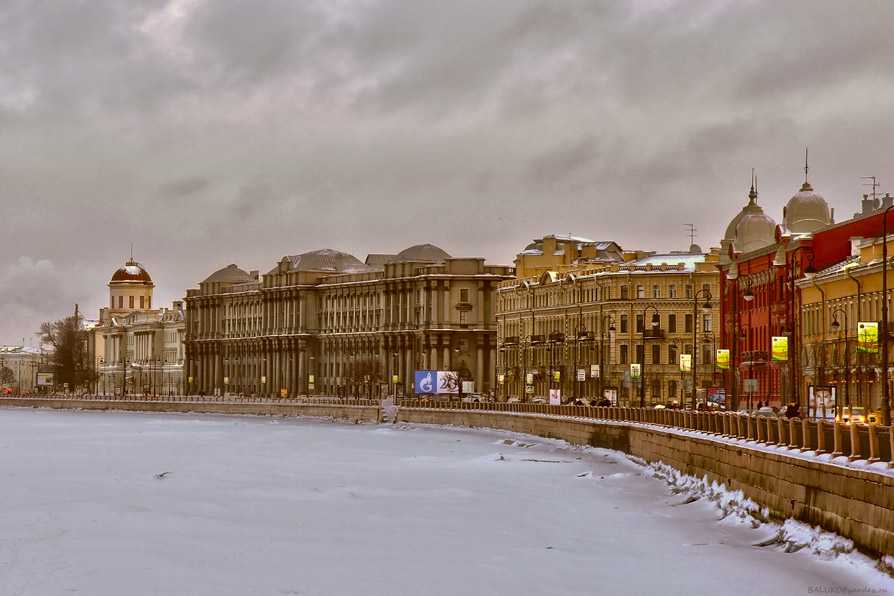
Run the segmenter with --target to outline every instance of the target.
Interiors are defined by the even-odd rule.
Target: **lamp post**
[[[600,393],[598,397],[598,402],[605,398],[605,379],[607,375],[607,366],[605,366],[605,337],[606,331],[608,331],[610,340],[616,330],[614,318],[610,315],[606,315],[601,318],[600,325],[600,342],[599,365],[599,389]],[[606,321],[609,321],[609,326],[606,330]],[[608,367],[610,364],[610,356],[609,358]]]
[[[750,324],[744,322],[740,327],[738,338],[743,341],[747,340],[747,352],[749,355],[749,373],[748,380],[753,382],[753,365],[754,357],[753,346],[751,341],[752,337],[752,330]],[[753,409],[753,383],[749,383],[746,392],[748,395],[748,402],[747,409],[749,410]],[[746,334],[746,329],[748,330],[747,335]]]
[[[701,308],[705,314],[710,313],[712,295],[708,289],[702,289],[697,291],[693,295],[693,325],[692,330],[693,336],[692,353],[692,410],[695,410],[697,405],[697,363],[698,357],[697,353],[698,349],[697,335],[698,323],[697,319],[698,301],[700,296],[705,296],[705,301]]]
[[[593,341],[592,333],[588,331],[583,323],[579,323],[576,328],[575,332],[576,346],[575,373],[578,384],[578,398],[585,399],[584,395],[585,391],[584,385],[587,373],[587,369],[589,364],[589,358],[585,367],[581,351],[581,344]],[[578,365],[583,366],[584,375],[580,375],[578,369]]]
[[[791,388],[791,401],[800,406],[799,389],[800,382],[797,377],[799,370],[797,361],[798,357],[798,336],[799,318],[795,312],[795,255],[802,250],[806,251],[808,265],[802,272],[807,279],[813,279],[817,273],[812,264],[815,254],[810,246],[798,246],[788,253],[782,252],[777,254],[774,265],[778,267],[785,267],[789,282],[789,301],[787,334],[791,339],[789,346],[788,363]]]
[[[712,331],[703,331],[703,341],[707,347],[709,343],[711,346],[711,356],[709,360],[712,366],[711,369],[711,388],[716,387],[715,377],[717,368],[716,363],[716,334]],[[707,393],[706,391],[705,406],[705,412],[709,411],[709,406]]]
[[[100,373],[102,380],[102,393],[105,394],[105,373],[104,366],[105,362],[103,357],[100,357],[99,361],[100,367]]]
[[[564,346],[565,338],[564,334],[560,332],[551,332],[548,337],[548,349],[550,356],[550,367],[548,388],[551,389],[554,381],[559,380],[557,383],[561,402],[561,388],[563,380],[558,363],[564,360],[557,354],[558,346]],[[560,377],[557,380],[556,376]]]
[[[848,346],[848,319],[846,311],[842,309],[837,309],[832,312],[833,321],[830,325],[832,332],[837,332],[842,328],[837,317],[838,313],[842,313],[844,320],[844,361],[845,405],[848,409],[849,415],[849,419],[852,419],[853,413],[849,395],[850,377],[850,372]],[[837,401],[836,399],[835,410],[836,417],[839,414]]]
[[[677,364],[680,374],[680,382],[679,387],[680,395],[680,399],[684,401],[685,391],[685,383],[684,372],[681,360],[684,346],[684,340],[678,337],[671,340],[675,348],[675,352],[677,356]]]
[[[889,336],[888,323],[887,265],[888,261],[887,250],[887,216],[894,207],[893,205],[885,209],[883,214],[882,265],[882,331],[880,335],[881,342],[882,396],[882,425],[891,427],[890,398],[890,391],[888,383],[888,350]]]
[[[645,408],[645,384],[646,342],[647,338],[655,334],[649,333],[645,323],[646,317],[646,313],[651,310],[654,311],[650,323],[653,332],[658,330],[660,322],[660,316],[657,307],[651,306],[646,306],[643,310],[643,326],[642,330],[643,338],[642,344],[643,344],[640,372],[641,376],[641,386],[640,407]]]

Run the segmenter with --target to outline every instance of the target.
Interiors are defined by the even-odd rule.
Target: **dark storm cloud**
[[[758,170],[761,206],[778,221],[784,204],[803,181],[803,148],[811,146],[811,182],[843,218],[858,209],[862,175],[878,175],[885,191],[892,158],[887,133],[894,123],[889,34],[894,8],[890,2],[657,1],[609,2],[524,0],[496,3],[472,1],[198,0],[39,2],[12,0],[0,5],[0,200],[4,208],[6,262],[0,262],[0,343],[29,333],[41,322],[66,317],[75,301],[90,314],[104,305],[109,275],[134,252],[156,281],[156,304],[166,304],[232,261],[247,269],[267,270],[282,256],[330,246],[364,258],[367,252],[394,252],[429,241],[451,252],[506,263],[533,238],[552,232],[611,238],[626,248],[663,250],[689,247],[681,224],[693,222],[703,248],[717,244],[729,221],[746,202],[751,168]]]

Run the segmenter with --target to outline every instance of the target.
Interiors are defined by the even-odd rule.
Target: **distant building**
[[[189,392],[282,395],[316,394],[377,397],[391,393],[412,394],[415,370],[463,370],[478,392],[492,388],[496,361],[496,333],[492,292],[498,283],[513,276],[512,267],[484,265],[484,258],[454,258],[435,245],[415,245],[395,255],[372,254],[364,262],[347,253],[326,249],[282,257],[275,267],[263,275],[231,265],[215,272],[187,293],[187,336],[188,388]]]
[[[21,346],[0,346],[0,380],[2,384],[0,391],[4,392],[8,391],[14,394],[20,394],[24,392],[36,393],[37,383],[37,373],[43,361],[41,351],[37,348]]]
[[[181,394],[184,390],[183,375],[185,329],[186,320],[182,301],[175,301],[170,308],[154,309],[153,304],[154,283],[146,269],[132,258],[112,274],[109,284],[109,306],[101,308],[99,322],[89,324],[88,355],[98,374],[92,392],[110,395],[116,394],[161,395]]]
[[[517,255],[515,261],[516,275],[520,278],[536,277],[547,271],[562,273],[569,271],[614,263],[620,263],[638,256],[623,252],[618,244],[612,241],[594,241],[570,235],[548,235],[536,239]]]
[[[630,406],[664,404],[669,401],[704,401],[708,389],[722,385],[722,374],[714,375],[715,322],[719,316],[718,248],[706,253],[693,244],[689,252],[656,253],[623,251],[616,243],[582,243],[575,249],[576,240],[567,237],[561,251],[559,237],[547,236],[528,246],[515,261],[527,271],[542,270],[541,274],[499,283],[496,301],[499,350],[498,377],[500,398],[546,397],[550,390],[560,390],[563,401],[572,397],[588,401],[608,396],[612,402]],[[680,372],[680,354],[695,360],[696,390],[693,394],[693,371]],[[604,256],[582,255],[584,247],[606,246]],[[569,250],[578,251],[576,259],[567,259]]]

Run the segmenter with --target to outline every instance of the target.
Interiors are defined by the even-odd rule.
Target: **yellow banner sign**
[[[772,360],[777,361],[788,361],[788,337],[784,336],[772,336]]]
[[[878,353],[878,322],[858,322],[857,339],[857,353]]]
[[[716,349],[716,369],[727,370],[730,368],[730,351],[727,349]]]
[[[692,368],[692,354],[681,354],[680,357],[679,367],[681,372],[691,372]]]

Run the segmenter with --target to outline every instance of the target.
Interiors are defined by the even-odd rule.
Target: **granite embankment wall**
[[[796,519],[851,539],[861,550],[894,556],[894,477],[882,469],[846,465],[847,460],[873,459],[867,441],[889,445],[893,440],[888,428],[857,428],[835,425],[830,429],[813,421],[743,421],[744,417],[687,414],[612,408],[525,407],[514,404],[464,404],[460,407],[430,407],[417,403],[382,408],[377,401],[322,402],[291,399],[177,398],[138,398],[110,400],[97,398],[16,398],[0,397],[0,406],[41,407],[74,409],[328,417],[347,420],[416,423],[497,429],[621,451],[650,462],[662,462],[686,474],[722,483],[768,508],[774,517]],[[806,451],[823,452],[826,434],[831,453],[844,453],[832,461],[799,455]],[[892,448],[886,449],[880,467],[891,461]]]
[[[770,509],[774,517],[796,519],[851,539],[861,549],[870,553],[894,555],[894,477],[869,469],[863,469],[796,455],[802,449],[796,448],[788,455],[784,446],[777,452],[768,450],[753,440],[731,439],[720,436],[635,422],[593,420],[529,414],[447,409],[418,409],[400,408],[397,421],[431,424],[494,428],[547,438],[561,439],[573,444],[601,447],[622,451],[650,462],[662,462],[684,473],[724,484],[731,490],[741,490],[745,496]]]

